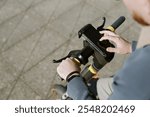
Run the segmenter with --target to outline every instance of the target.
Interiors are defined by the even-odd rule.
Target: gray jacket
[[[125,62],[122,68],[118,71],[114,77],[113,86],[113,94],[107,99],[114,100],[133,100],[131,99],[138,100],[145,100],[150,99],[150,47],[149,45],[145,46],[142,48],[135,50],[136,46],[136,42],[132,42],[132,48],[133,52]],[[83,80],[81,77],[77,77],[79,78],[75,78],[70,81],[67,86],[67,92],[70,97],[75,100],[84,100],[93,99],[89,94],[89,93],[88,89]]]

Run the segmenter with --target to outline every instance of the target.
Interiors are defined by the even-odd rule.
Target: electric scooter
[[[82,65],[87,66],[82,69],[80,74],[81,76],[84,80],[87,85],[89,90],[92,94],[95,99],[98,99],[97,95],[96,84],[98,78],[93,78],[100,70],[101,69],[114,58],[114,53],[107,52],[106,49],[108,47],[115,47],[109,40],[99,41],[103,36],[104,35],[99,33],[100,31],[107,30],[114,32],[125,20],[125,16],[121,16],[111,25],[105,28],[104,28],[106,20],[105,16],[104,18],[103,16],[103,21],[102,25],[96,28],[90,24],[85,25],[84,27],[80,29],[78,33],[79,39],[83,39],[83,48],[79,50],[74,50],[70,51],[68,55],[58,60],[53,60],[53,63],[59,63],[61,62],[67,58],[71,58],[76,64],[80,66]],[[52,92],[55,92],[60,95],[62,100],[69,100],[72,98],[66,93],[67,87],[60,84],[55,84],[52,89]],[[89,57],[93,56],[92,63],[93,64],[87,65],[87,64],[89,61]]]

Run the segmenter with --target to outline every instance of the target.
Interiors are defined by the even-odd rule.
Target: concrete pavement
[[[126,22],[116,31],[122,36],[130,41],[134,40],[138,40],[140,30],[140,26],[135,23],[132,19],[129,13],[123,4],[121,0],[0,0],[0,99],[55,99],[56,97],[50,93],[53,84],[59,82],[57,73],[56,72],[56,68],[58,64],[53,64],[52,61],[54,58],[58,58],[62,57],[67,54],[70,50],[74,49],[78,49],[82,48],[82,41],[78,40],[77,33],[81,28],[88,23],[91,23],[95,25],[101,24],[99,19],[104,16],[108,19],[106,25],[110,24],[120,16],[124,15],[126,18]],[[100,77],[106,77],[111,75],[115,73],[122,65],[127,56],[123,55],[116,55],[113,61],[103,68],[100,73]]]

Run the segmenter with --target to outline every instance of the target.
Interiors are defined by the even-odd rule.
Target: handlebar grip
[[[126,17],[122,16],[118,18],[111,26],[115,29],[117,29],[125,20],[125,18]]]

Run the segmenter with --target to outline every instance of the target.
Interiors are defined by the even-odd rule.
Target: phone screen
[[[91,47],[97,51],[103,56],[107,58],[108,58],[108,62],[109,60],[109,56],[111,59],[110,55],[112,56],[115,54],[107,52],[106,49],[108,47],[113,47],[115,46],[108,41],[109,40],[99,41],[103,35],[99,33],[99,31],[94,28],[91,24],[89,24],[87,25],[83,28],[80,30],[83,32],[83,36],[82,36],[84,39],[85,40],[89,43]]]

